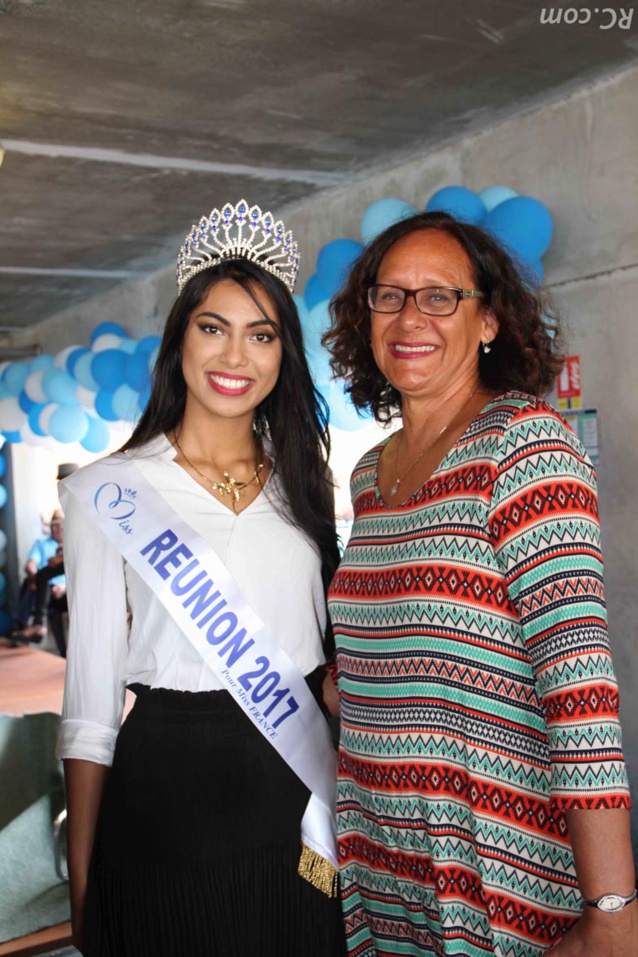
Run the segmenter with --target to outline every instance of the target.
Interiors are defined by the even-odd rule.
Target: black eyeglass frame
[[[414,298],[415,306],[421,314],[445,318],[454,315],[458,308],[460,300],[484,298],[486,294],[481,291],[444,286],[428,286],[415,289],[409,289],[391,284],[376,283],[368,287],[367,294],[367,302],[370,309],[381,314],[395,314],[401,311],[410,297]],[[443,290],[456,293],[457,299],[454,309],[449,313],[435,313],[427,312],[420,307],[417,300],[417,294],[427,289],[434,290]],[[372,290],[381,288],[400,290],[404,295],[404,301],[395,309],[385,310],[376,308],[372,305],[371,298]]]

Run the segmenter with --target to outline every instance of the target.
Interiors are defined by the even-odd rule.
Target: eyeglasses
[[[485,293],[475,290],[470,290],[453,287],[439,287],[431,286],[413,290],[379,283],[368,288],[368,305],[374,311],[388,314],[400,312],[409,297],[413,297],[418,310],[423,314],[437,316],[452,316],[456,311],[459,303],[462,299],[477,298],[483,298]]]

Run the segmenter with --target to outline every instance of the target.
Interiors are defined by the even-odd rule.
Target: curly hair
[[[473,282],[484,294],[483,307],[492,311],[499,324],[497,336],[492,342],[489,356],[479,349],[478,362],[479,379],[484,388],[501,392],[516,390],[541,395],[550,390],[565,361],[560,348],[559,319],[547,295],[533,275],[514,259],[485,230],[461,222],[442,212],[426,212],[401,220],[384,231],[365,248],[354,265],[343,288],[333,298],[330,305],[332,323],[322,342],[331,353],[331,366],[335,377],[344,379],[354,405],[359,409],[371,410],[378,422],[386,422],[401,412],[401,396],[378,369],[370,345],[370,309],[367,303],[368,288],[374,284],[382,259],[396,242],[418,230],[437,230],[447,233],[461,244],[469,258],[474,274]]]

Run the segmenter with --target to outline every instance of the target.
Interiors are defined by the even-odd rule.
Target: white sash
[[[336,895],[337,862],[335,828],[336,758],[328,726],[299,669],[278,645],[274,636],[248,605],[234,579],[217,554],[147,481],[130,455],[117,453],[73,474],[62,483],[163,604],[178,626],[257,728],[312,792],[301,825],[303,850],[298,873],[329,895]]]

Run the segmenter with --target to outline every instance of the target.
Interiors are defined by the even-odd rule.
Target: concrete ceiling
[[[171,265],[189,224],[212,206],[241,195],[277,213],[287,204],[455,136],[480,129],[533,104],[637,62],[638,15],[630,29],[607,27],[612,15],[590,5],[590,23],[540,23],[542,3],[521,0],[255,0],[0,0],[0,144],[6,152],[0,175],[0,334],[22,331],[127,279]],[[624,3],[622,9],[633,16],[635,3]]]

